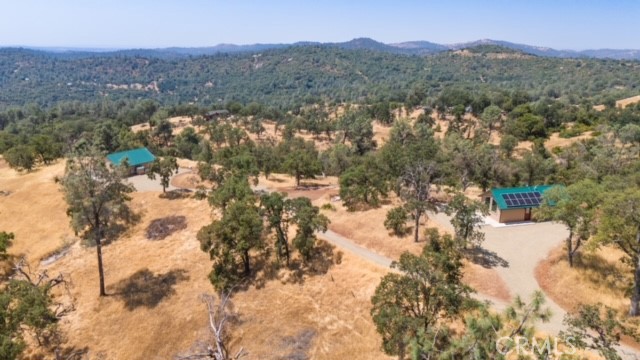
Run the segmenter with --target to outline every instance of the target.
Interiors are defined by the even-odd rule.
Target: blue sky
[[[370,37],[383,42],[396,42],[412,40],[426,40],[441,43],[455,43],[487,38],[565,49],[612,48],[640,48],[640,37],[636,34],[640,26],[640,1],[634,0],[491,0],[481,1],[461,0],[437,1],[421,0],[371,1],[355,0],[253,0],[0,0],[2,19],[0,23],[0,46],[43,46],[116,48],[186,46],[209,46],[221,43],[251,44],[256,43],[286,43],[304,40],[313,41],[345,41],[357,37]]]

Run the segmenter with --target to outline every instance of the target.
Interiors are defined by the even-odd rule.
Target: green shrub
[[[321,206],[322,211],[323,210],[336,211],[336,208],[330,203],[326,203]]]
[[[587,131],[591,130],[591,127],[587,125],[583,124],[575,124],[575,125],[569,128],[565,128],[560,131],[559,136],[563,138],[572,138],[580,135]]]
[[[406,223],[408,219],[408,212],[402,207],[397,207],[390,210],[387,214],[384,224],[385,228],[389,230],[396,236],[403,236],[407,231]]]

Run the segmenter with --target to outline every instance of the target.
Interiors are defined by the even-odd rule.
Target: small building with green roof
[[[112,165],[116,166],[120,166],[126,163],[129,169],[128,174],[129,176],[136,175],[141,175],[146,173],[156,158],[145,146],[141,148],[135,149],[108,154],[107,158]]]
[[[541,204],[544,193],[555,185],[538,185],[534,186],[503,188],[494,188],[482,195],[484,202],[490,210],[490,216],[501,223],[522,222],[531,220],[531,212],[533,208],[538,208]]]

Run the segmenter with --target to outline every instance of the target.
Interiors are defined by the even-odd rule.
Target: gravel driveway
[[[565,225],[548,222],[512,225],[501,227],[483,226],[482,230],[485,234],[485,240],[482,245],[484,258],[488,265],[494,268],[505,282],[513,296],[518,295],[527,302],[534,291],[541,290],[535,278],[535,269],[538,263],[546,258],[551,250],[559,246],[568,235]],[[554,334],[563,329],[564,310],[547,296],[546,305],[551,309],[553,316],[549,322],[536,324],[539,329]],[[451,231],[453,230],[449,217],[442,212],[437,214],[429,213],[430,218]],[[505,304],[496,303],[496,308],[504,308]]]
[[[163,190],[158,175],[155,180],[150,180],[146,174],[144,175],[138,175],[127,178],[127,181],[133,185],[138,192],[162,192]],[[186,173],[192,171],[190,169],[180,168],[177,174],[181,174]],[[166,188],[167,191],[176,190],[177,188],[170,185]]]
[[[519,294],[526,302],[533,292],[540,289],[535,277],[535,269],[538,263],[546,258],[550,251],[559,246],[568,235],[565,225],[546,222],[542,223],[495,228],[488,226],[482,227],[486,237],[483,247],[487,252],[489,259],[514,296]],[[566,312],[547,296],[547,305],[554,314],[550,322],[537,325],[540,329],[554,334],[563,329],[562,322]]]

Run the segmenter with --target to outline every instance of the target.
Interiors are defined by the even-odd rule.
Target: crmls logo
[[[499,353],[506,356],[510,354],[525,355],[548,354],[553,358],[558,358],[562,355],[572,355],[576,353],[577,349],[573,342],[576,340],[572,337],[562,338],[547,338],[543,340],[534,338],[530,339],[525,337],[517,336],[515,337],[502,337],[496,340],[496,348]]]

